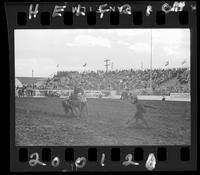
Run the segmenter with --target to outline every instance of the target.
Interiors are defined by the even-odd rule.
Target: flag
[[[169,61],[166,61],[165,66],[169,65]]]
[[[181,63],[183,66],[186,62],[186,61],[185,58]]]
[[[86,67],[87,63],[86,63],[82,66],[85,67]]]

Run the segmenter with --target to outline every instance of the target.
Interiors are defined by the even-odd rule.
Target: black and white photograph
[[[190,29],[169,28],[157,29],[146,29],[15,29],[14,36],[15,102],[15,146],[110,146],[161,145],[191,145],[191,105],[190,40]]]

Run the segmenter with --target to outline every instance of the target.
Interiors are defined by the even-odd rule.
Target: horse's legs
[[[141,119],[147,128],[149,128],[149,126],[145,119],[143,118],[141,118]]]
[[[79,107],[78,106],[74,106],[74,108],[72,107],[72,114],[77,117],[77,113],[78,113],[77,110],[79,110]],[[74,112],[76,112],[74,113]],[[78,109],[77,109],[78,108]],[[76,114],[75,114],[76,113]]]
[[[132,117],[126,121],[126,124],[128,124],[134,119]]]
[[[64,103],[62,103],[64,110],[65,114],[67,115],[69,111],[70,108]]]
[[[81,105],[81,113],[80,114],[81,116],[85,108],[86,112],[86,113],[88,117],[88,106],[87,102],[82,102]]]
[[[80,111],[79,117],[81,118],[82,116],[83,108],[83,104],[81,102],[79,106],[80,108],[79,107]]]
[[[87,116],[88,116],[88,106],[87,101],[85,104]]]
[[[71,108],[71,112],[74,117],[75,115],[73,108]]]
[[[72,115],[75,116],[73,108],[70,104],[69,106],[68,106],[70,110]]]
[[[71,114],[75,115],[74,114],[73,109],[70,105],[69,107],[68,110],[69,108],[68,112],[71,111]]]
[[[77,114],[80,119],[81,116],[81,105],[78,105],[77,108]],[[78,114],[79,112],[79,116]]]

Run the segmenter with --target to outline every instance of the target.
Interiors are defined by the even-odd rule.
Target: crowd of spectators
[[[23,85],[22,87],[17,86],[16,88],[16,92],[18,97],[24,97],[25,96],[30,97],[35,95],[34,87],[35,88],[36,88],[35,85],[25,84],[27,85]]]
[[[155,69],[151,71],[150,69],[140,70],[132,70],[134,69],[126,70],[117,70],[105,72],[106,71],[87,71],[83,72],[73,71],[65,71],[59,72],[52,78],[47,80],[45,85],[40,88],[50,89],[48,88],[55,89],[73,89],[73,87],[77,85],[81,85],[85,90],[113,90],[122,91],[127,89],[130,90],[138,89],[142,90],[145,95],[145,90],[149,88],[151,83],[150,78],[152,76],[152,86],[154,94],[165,94],[175,92],[179,92],[190,93],[190,70],[187,68],[174,68],[172,69]],[[171,86],[170,83],[166,83],[169,81],[174,79],[176,83]]]

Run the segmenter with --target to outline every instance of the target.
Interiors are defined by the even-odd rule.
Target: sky
[[[110,59],[108,70],[132,69],[150,68],[151,48],[151,30],[152,32],[152,68],[161,68],[188,67],[190,66],[190,29],[109,29],[42,29],[44,30],[36,29],[26,29],[24,30],[18,29],[14,31],[15,39],[15,76],[19,77],[20,76],[31,77],[33,69],[35,77],[47,77],[58,71],[66,71],[77,70],[75,71],[105,70],[105,59]],[[165,66],[168,61],[169,65]],[[181,63],[185,60],[185,64]]]

